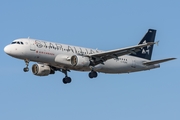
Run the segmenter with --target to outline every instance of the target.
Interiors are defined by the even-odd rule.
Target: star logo
[[[150,50],[149,50],[151,46],[149,44],[148,46],[144,48],[140,48],[142,49],[142,54],[147,54],[145,53],[149,54],[150,52]],[[147,43],[146,40],[142,43],[144,44]]]

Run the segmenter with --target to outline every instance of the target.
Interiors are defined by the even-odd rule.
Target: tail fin
[[[149,46],[142,48],[143,49],[135,54],[130,54],[130,55],[142,58],[146,59],[151,60],[151,58],[153,50],[153,45]],[[141,44],[149,42],[154,42],[156,34],[156,30],[150,29],[148,31],[142,39],[139,44]]]

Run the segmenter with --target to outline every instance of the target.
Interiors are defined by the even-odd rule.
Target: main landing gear
[[[29,67],[29,60],[26,59],[24,60],[26,64],[26,67],[24,68],[23,69],[24,72],[28,72],[29,70],[28,65]]]
[[[62,69],[62,71],[61,72],[65,74],[65,76],[62,81],[63,81],[64,84],[71,83],[71,81],[72,81],[70,77],[68,77],[67,72],[69,70]]]
[[[68,77],[67,72],[70,70],[63,69],[61,70],[60,71],[65,74],[65,76],[62,81],[64,84],[71,83],[71,81],[72,81],[70,77]],[[96,71],[92,70],[89,74],[89,78],[95,78],[99,75],[98,74]]]
[[[92,70],[89,74],[89,78],[96,78],[98,75],[96,71]]]

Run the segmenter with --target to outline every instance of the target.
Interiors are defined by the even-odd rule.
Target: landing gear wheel
[[[26,66],[23,70],[24,72],[28,72],[29,70],[28,66],[27,68]]]
[[[97,72],[94,71],[93,74],[93,75],[95,79],[98,75]]]
[[[63,77],[63,82],[64,84],[71,83],[71,81],[72,81],[70,77],[65,77],[64,79]]]
[[[89,74],[89,78],[96,78],[98,75],[96,71],[91,71]]]
[[[89,74],[89,78],[93,78],[93,75],[91,71]]]
[[[67,79],[63,78],[63,83],[66,84],[67,84],[66,80]]]

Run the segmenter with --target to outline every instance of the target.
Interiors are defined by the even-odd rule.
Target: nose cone
[[[20,60],[23,56],[24,58],[24,53],[25,49],[22,47],[24,46],[22,46],[18,44],[19,45],[13,45],[11,44],[6,46],[5,45],[4,52],[10,56],[17,58],[20,58]]]
[[[10,54],[11,52],[9,45],[7,45],[6,47],[5,45],[4,51],[6,54]]]

